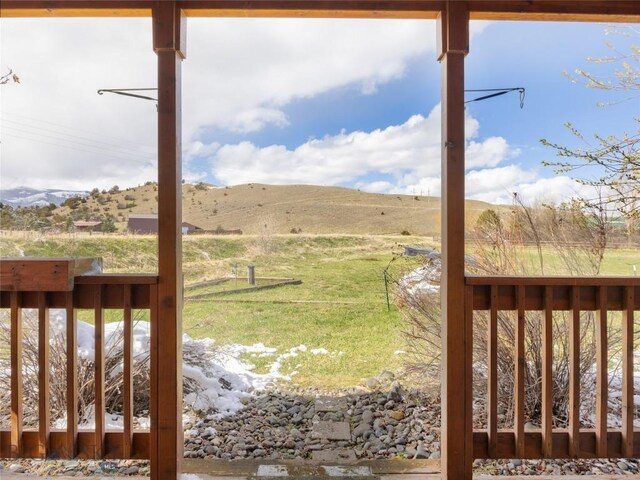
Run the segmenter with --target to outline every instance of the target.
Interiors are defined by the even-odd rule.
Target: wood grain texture
[[[49,314],[47,306],[47,296],[46,292],[39,292],[38,297],[39,301],[38,310],[38,428],[39,432],[38,449],[40,458],[46,458],[48,446],[50,425],[50,381],[49,358],[50,354],[49,331]]]
[[[543,324],[542,335],[543,341],[542,364],[542,427],[543,441],[542,449],[545,455],[550,456],[553,450],[553,438],[552,434],[553,424],[553,339],[553,328],[552,289],[549,287],[545,287],[545,295]]]
[[[491,286],[491,308],[489,313],[488,336],[487,344],[488,348],[487,356],[488,360],[488,376],[487,381],[488,393],[487,397],[488,401],[487,409],[488,415],[487,421],[489,445],[489,456],[494,457],[497,452],[497,428],[498,406],[498,358],[497,354],[498,348],[498,321],[497,298],[497,286]]]
[[[515,362],[514,369],[514,418],[516,449],[516,455],[520,458],[524,458],[525,444],[524,426],[526,422],[525,415],[525,337],[526,315],[524,307],[525,290],[523,286],[517,287],[517,303],[518,307],[517,312],[515,330],[515,353],[514,358]]]
[[[629,457],[633,457],[634,407],[634,368],[633,364],[634,356],[634,311],[633,307],[634,303],[634,291],[631,287],[626,287],[625,292],[625,308],[622,315],[622,373],[623,377],[622,394],[622,440],[623,444],[622,449],[625,455]]]
[[[472,424],[468,409],[472,402],[472,384],[467,367],[472,355],[472,345],[468,344],[470,323],[466,323],[465,306],[465,293],[464,220],[465,216],[464,205],[465,188],[464,183],[465,161],[464,102],[464,63],[465,53],[461,47],[468,44],[468,13],[463,2],[447,3],[447,11],[442,13],[440,31],[448,31],[440,58],[442,78],[442,188],[442,272],[441,285],[442,353],[443,373],[441,414],[442,418],[442,472],[444,477],[451,479],[471,478],[472,458],[471,438]]]
[[[23,409],[22,355],[23,337],[22,316],[21,293],[13,291],[10,296],[11,307],[10,311],[11,321],[11,345],[10,349],[11,363],[11,433],[9,445],[11,458],[19,458],[22,454]]]
[[[182,220],[181,101],[181,62],[183,46],[175,43],[185,35],[178,31],[182,26],[175,1],[156,2],[153,11],[153,44],[158,60],[158,205],[158,300],[156,338],[158,351],[157,360],[157,384],[154,389],[163,397],[157,404],[157,455],[157,462],[151,466],[151,478],[155,480],[177,479],[180,475],[183,452],[182,401],[182,241],[181,226]]]
[[[596,318],[595,329],[596,351],[596,454],[601,458],[606,457],[608,451],[607,442],[608,389],[608,331],[607,292],[607,288],[599,288],[599,307]]]
[[[178,4],[188,16],[201,17],[289,17],[304,18],[331,17],[368,18],[434,18],[446,5],[446,1],[421,0],[205,0],[179,0]],[[582,21],[601,22],[640,22],[640,13],[637,2],[633,0],[592,0],[588,1],[526,0],[469,0],[468,4],[472,20]],[[98,16],[150,16],[153,3],[151,0],[126,1],[100,0],[4,0],[0,15],[7,17],[20,16]]]
[[[123,301],[124,305],[123,314],[124,325],[123,330],[123,456],[127,458],[131,457],[133,436],[133,408],[134,404],[133,383],[133,324],[131,304],[131,286],[126,284],[123,294]]]
[[[95,341],[94,345],[95,353],[94,365],[95,385],[95,422],[94,445],[95,451],[94,456],[97,458],[102,458],[104,454],[105,418],[105,393],[104,389],[105,381],[105,349],[104,342],[105,338],[103,300],[103,286],[96,285],[94,291],[94,322]]]
[[[572,287],[572,311],[569,320],[569,428],[569,452],[571,457],[578,458],[580,454],[580,372],[580,296],[580,290],[576,287]]]

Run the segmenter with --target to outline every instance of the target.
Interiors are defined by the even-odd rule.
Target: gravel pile
[[[274,392],[248,399],[246,407],[235,415],[221,419],[202,420],[188,426],[185,441],[185,458],[219,458],[226,459],[249,458],[280,459],[311,459],[314,452],[325,450],[353,450],[357,459],[387,458],[399,456],[409,458],[440,458],[439,419],[440,408],[438,399],[413,391],[403,392],[397,387],[387,392],[348,394],[343,396],[346,408],[336,411],[317,411],[316,406],[316,396],[312,394]],[[314,425],[320,422],[348,422],[352,438],[339,440],[327,440],[314,431]]]
[[[388,391],[347,391],[342,393],[332,409],[322,404],[323,395],[315,389],[288,391],[274,391],[247,398],[243,409],[234,415],[221,419],[213,416],[193,421],[185,426],[185,457],[229,460],[242,459],[271,460],[288,459],[311,460],[323,456],[340,460],[363,460],[393,458],[422,459],[440,459],[440,405],[438,397],[418,390],[404,390],[394,383]],[[574,475],[613,474],[620,475],[640,473],[640,460],[475,460],[474,473],[480,475]],[[120,475],[149,475],[149,462],[135,461],[20,460],[0,462],[0,479],[3,471],[53,476],[60,475],[81,477]],[[328,439],[316,427],[321,424],[341,425],[347,433],[346,438]]]

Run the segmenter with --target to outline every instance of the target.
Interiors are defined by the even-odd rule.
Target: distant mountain
[[[75,196],[85,197],[90,193],[86,191],[76,191],[53,189],[35,189],[27,187],[19,187],[11,189],[0,189],[0,203],[15,207],[47,206],[52,203],[59,206],[68,198]]]

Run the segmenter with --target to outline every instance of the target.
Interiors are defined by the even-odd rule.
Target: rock
[[[513,459],[509,462],[515,467],[517,467],[522,465],[522,460],[518,459]]]
[[[366,386],[371,389],[375,389],[376,388],[380,385],[380,381],[376,378],[368,378],[365,382]]]
[[[13,473],[24,473],[27,471],[26,470],[22,465],[18,464],[11,464],[9,467],[9,471]]]
[[[121,473],[124,475],[137,475],[139,472],[139,467],[134,465],[128,468]]]
[[[624,471],[625,471],[629,470],[629,466],[626,462],[622,461],[618,461],[617,464],[618,468],[619,468]]]
[[[405,416],[404,412],[399,410],[394,410],[389,413],[389,416],[395,420],[399,421],[403,419]]]

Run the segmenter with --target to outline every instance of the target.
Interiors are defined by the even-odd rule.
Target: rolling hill
[[[246,234],[276,233],[397,234],[404,232],[416,235],[440,235],[440,197],[376,194],[347,188],[305,185],[277,185],[249,184],[230,187],[216,187],[204,184],[183,184],[183,219],[205,230],[240,228]],[[115,192],[95,193],[87,197],[81,208],[94,216],[109,214],[114,215],[119,230],[125,230],[128,213],[148,214],[157,212],[157,185],[149,182],[145,185]],[[466,204],[468,223],[472,224],[482,211],[493,206],[487,203],[469,200]],[[71,211],[69,206],[58,207],[54,213],[67,216]]]

